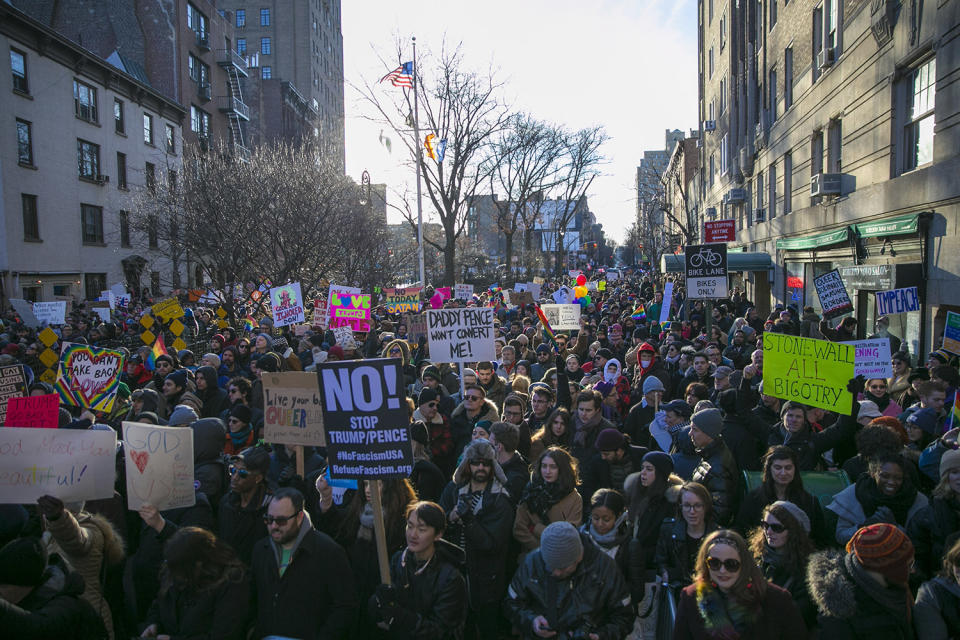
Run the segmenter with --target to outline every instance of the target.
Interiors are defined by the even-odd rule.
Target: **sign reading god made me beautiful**
[[[787,400],[791,400],[846,415],[851,412],[852,395],[846,388],[849,381],[854,375],[856,348],[853,344],[837,343],[770,332],[765,332],[763,336],[763,386],[765,394]]]
[[[430,358],[433,362],[468,362],[495,360],[493,309],[488,307],[481,308],[470,307],[462,308],[427,310],[428,335]]]
[[[191,506],[195,504],[193,439],[193,429],[178,427],[166,427],[134,422],[122,422],[123,429],[128,510],[139,510],[143,504],[150,504],[161,510]]]
[[[685,255],[686,277],[687,292],[690,299],[712,299],[723,298],[728,295],[727,274],[727,244],[717,243],[716,244],[690,245],[684,247]]]

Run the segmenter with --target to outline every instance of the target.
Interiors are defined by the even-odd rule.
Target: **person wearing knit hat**
[[[182,405],[176,405],[169,418],[168,421],[169,426],[188,426],[199,419],[198,415],[190,406],[180,404]]]
[[[608,428],[600,431],[595,442],[595,448],[602,453],[605,452],[614,452],[623,448],[625,443],[629,441],[617,428]]]
[[[937,349],[930,353],[925,364],[928,371],[931,371],[939,366],[948,364],[950,359],[950,354],[942,349]]]
[[[456,461],[453,438],[451,433],[449,417],[442,411],[442,403],[452,404],[452,400],[448,397],[441,397],[438,390],[424,386],[417,399],[417,407],[413,414],[413,421],[422,421],[428,428],[430,437],[429,448],[431,461],[441,470],[445,477],[449,478],[453,472]]]
[[[224,452],[230,455],[238,454],[254,444],[256,440],[256,432],[251,423],[252,417],[252,410],[244,404],[238,402],[230,408],[227,420],[227,428],[225,436]]]
[[[709,408],[694,413],[691,418],[691,439],[698,448],[706,446],[721,435],[724,427],[723,418],[722,414],[719,409],[713,408]],[[695,437],[695,430],[700,432],[709,439]]]
[[[539,553],[547,569],[556,577],[563,577],[572,573],[576,566],[582,559],[584,550],[580,536],[575,527],[569,522],[562,521],[549,524],[542,532]]]
[[[869,423],[872,419],[883,416],[876,403],[870,400],[861,400],[859,411],[857,418],[857,422],[864,426]]]
[[[807,534],[811,534],[811,522],[809,516],[798,506],[791,501],[778,500],[770,504],[770,508],[778,507],[787,511],[797,522],[804,530]]]
[[[943,453],[940,459],[939,468],[939,476],[942,482],[951,471],[955,471],[960,472],[960,450],[956,449],[949,449]],[[957,495],[960,499],[960,489],[953,489]],[[960,487],[960,482],[957,482],[958,487]],[[951,486],[954,484],[951,481]]]
[[[423,387],[418,397],[417,406],[419,407],[429,403],[437,401],[439,397],[438,391],[428,387]]]
[[[657,478],[668,479],[674,470],[674,465],[673,460],[669,454],[661,451],[650,451],[643,456],[642,463],[649,463],[655,470]]]
[[[716,407],[695,412],[691,418],[689,437],[695,448],[700,460],[690,479],[707,487],[711,494],[716,520],[725,527],[731,522],[737,510],[740,492],[740,470],[731,452],[722,438],[722,433],[724,426],[722,413]]]

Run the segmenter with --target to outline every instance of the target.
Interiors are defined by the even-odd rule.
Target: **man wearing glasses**
[[[270,464],[270,455],[262,447],[249,447],[231,458],[229,467],[230,483],[230,491],[220,500],[218,514],[218,536],[232,546],[245,564],[250,565],[254,545],[269,534],[263,518],[273,496],[265,481]]]
[[[499,412],[497,406],[487,398],[484,389],[480,384],[466,386],[461,404],[456,407],[451,416],[451,432],[454,443],[454,458],[460,455],[466,445],[470,442],[474,428],[479,421],[484,420],[495,422],[499,420]],[[482,378],[478,370],[478,377]]]
[[[277,491],[270,502],[263,520],[267,527],[268,537],[261,540],[254,546],[251,568],[254,590],[254,600],[257,604],[254,637],[279,636],[307,639],[345,637],[356,615],[357,601],[353,575],[344,550],[327,535],[314,529],[304,506],[304,496],[296,489],[285,488]]]
[[[456,459],[454,455],[454,446],[449,419],[439,411],[439,404],[440,398],[437,391],[424,386],[418,397],[418,406],[413,415],[413,421],[423,421],[428,428],[430,457],[431,461],[448,477],[452,474]]]

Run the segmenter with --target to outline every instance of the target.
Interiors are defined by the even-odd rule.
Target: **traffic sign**
[[[725,298],[728,294],[727,271],[727,245],[722,243],[715,244],[689,245],[685,247],[686,284],[687,296],[691,299],[712,299]]]
[[[714,221],[704,221],[704,237],[706,243],[735,242],[736,224],[735,219],[725,219]]]

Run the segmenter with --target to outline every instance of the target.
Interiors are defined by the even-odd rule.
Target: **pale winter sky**
[[[411,57],[410,36],[417,36],[418,53],[426,48],[438,52],[445,37],[448,44],[462,43],[466,66],[481,71],[492,65],[506,82],[505,97],[514,108],[574,129],[601,123],[611,138],[604,148],[608,163],[588,194],[591,207],[609,236],[620,242],[635,213],[634,175],[643,150],[664,148],[664,130],[697,128],[696,0],[488,0],[482,3],[457,0],[445,3],[433,1],[342,0],[342,27],[344,46],[347,173],[359,182],[362,171],[367,168],[374,183],[388,183],[388,201],[398,199],[390,192],[416,186],[413,171],[404,165],[404,147],[395,139],[391,155],[377,142],[382,127],[361,117],[372,112],[349,84],[374,83],[388,71],[377,55],[395,63],[397,36],[405,43],[404,61]],[[386,83],[376,86],[378,92],[402,91]],[[425,217],[431,208],[424,196]],[[390,213],[391,223],[400,220]]]

